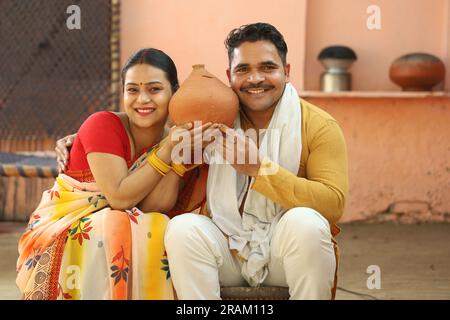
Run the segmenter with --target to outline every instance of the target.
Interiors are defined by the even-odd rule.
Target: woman
[[[169,212],[176,203],[181,179],[187,170],[182,164],[171,162],[171,153],[176,144],[171,137],[178,127],[171,127],[167,138],[161,141],[168,115],[168,102],[178,86],[176,66],[168,55],[158,49],[143,49],[133,54],[122,70],[124,113],[98,112],[92,115],[82,124],[74,141],[66,173],[58,176],[52,189],[44,192],[41,202],[31,217],[26,231],[19,241],[19,252],[17,284],[25,299],[173,299],[173,293],[168,265],[163,244],[163,237],[168,217],[160,212]],[[194,132],[188,123],[180,128],[189,129],[194,142]],[[195,133],[200,134],[212,124],[207,124]]]

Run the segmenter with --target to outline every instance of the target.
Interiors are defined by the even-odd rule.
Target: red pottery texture
[[[425,54],[410,54],[401,57],[394,61],[391,66],[389,76],[392,81],[402,87],[403,91],[431,91],[432,88],[443,80],[445,76],[445,66],[441,60],[431,55]]]
[[[222,123],[232,128],[239,109],[239,101],[237,96],[231,88],[227,86],[217,78],[206,70],[204,65],[193,65],[193,70],[174,95],[169,104],[169,113],[174,123],[178,125],[190,122],[197,121],[218,123]]]

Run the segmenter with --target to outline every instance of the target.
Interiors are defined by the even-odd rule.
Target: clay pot
[[[402,91],[431,91],[432,88],[443,80],[445,76],[445,65],[440,59],[432,55],[424,53],[412,53],[400,57],[393,62],[390,68],[389,76],[392,81],[402,87]]]
[[[213,75],[206,70],[204,64],[193,65],[193,70],[189,76],[182,84],[170,101],[169,106],[169,114],[174,123],[178,125],[196,121],[219,123],[232,127],[239,110],[239,101],[237,96],[231,88],[227,86]]]

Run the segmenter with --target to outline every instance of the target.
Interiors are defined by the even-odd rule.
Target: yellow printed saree
[[[156,212],[144,213],[136,208],[125,211],[112,210],[94,183],[80,182],[66,175],[60,174],[51,190],[45,191],[38,207],[32,214],[27,228],[19,241],[19,258],[17,264],[18,275],[16,281],[24,299],[173,299],[174,295],[168,263],[163,242],[165,229],[169,219],[166,215]],[[144,157],[144,154],[130,170],[137,167]]]

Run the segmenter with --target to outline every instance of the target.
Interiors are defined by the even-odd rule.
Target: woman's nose
[[[148,94],[144,92],[145,93],[141,93],[138,98],[138,102],[141,103],[149,103],[151,100],[150,94],[149,96]]]

